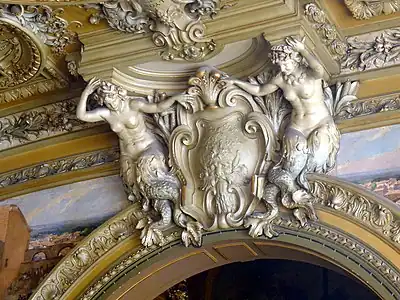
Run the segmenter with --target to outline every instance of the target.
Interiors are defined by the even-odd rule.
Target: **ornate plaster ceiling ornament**
[[[46,46],[49,46],[55,56],[61,56],[66,54],[65,49],[66,46],[76,41],[76,35],[69,30],[68,26],[71,24],[81,24],[77,22],[69,23],[59,16],[62,12],[62,9],[53,10],[49,7],[45,6],[29,6],[6,4],[0,4],[0,96],[0,103],[8,102],[64,87],[68,85],[65,74],[57,68],[53,58],[47,55],[48,50]]]
[[[371,17],[378,16],[384,14],[386,15],[394,13],[400,10],[400,2],[397,0],[344,0],[345,4],[352,13],[355,19],[370,19]]]
[[[312,23],[319,35],[323,44],[327,47],[336,60],[340,60],[346,53],[347,47],[346,43],[342,41],[340,36],[335,26],[328,19],[324,11],[323,11],[314,3],[310,3],[305,5],[304,15],[307,16],[309,22]]]
[[[69,290],[93,264],[101,260],[101,257],[110,252],[127,239],[134,236],[136,232],[135,228],[143,217],[143,212],[140,204],[136,203],[102,225],[73,249],[59,265],[53,270],[32,295],[32,300],[55,300],[67,295]],[[372,246],[361,243],[359,238],[319,223],[312,222],[306,227],[301,227],[299,222],[289,219],[278,218],[273,222],[279,231],[286,235],[306,240],[308,244],[317,243],[321,246],[321,239],[325,249],[333,249],[339,253],[346,253],[346,259],[350,260],[359,265],[361,260],[365,265],[361,266],[379,275],[385,280],[384,285],[389,286],[389,290],[398,292],[400,277],[398,270],[385,260]],[[337,179],[316,175],[311,180],[311,190],[315,195],[318,206],[329,210],[336,209],[338,214],[345,218],[349,217],[364,225],[381,237],[386,223],[379,222],[380,217],[375,207],[379,207],[390,214],[393,231],[385,233],[385,237],[389,237],[397,246],[400,241],[396,239],[400,231],[400,220],[395,211],[383,206],[383,201],[376,201],[370,192],[367,197],[362,195],[359,187],[353,188],[343,185]],[[175,226],[164,238],[164,247],[151,246],[147,247],[142,246],[134,249],[129,255],[125,256],[89,285],[86,288],[78,299],[83,300],[96,299],[106,286],[111,284],[126,274],[148,258],[153,257],[171,246],[176,245],[181,237]],[[353,208],[352,204],[356,197],[357,203]],[[328,203],[339,204],[336,208]],[[380,226],[370,225],[380,223]],[[340,197],[340,201],[334,200]]]
[[[76,109],[77,99],[73,98],[65,101],[43,106],[19,113],[10,115],[0,118],[0,151],[13,147],[29,143],[53,136],[59,135],[63,133],[75,131],[85,128],[88,128],[89,124],[81,121],[76,118]],[[89,127],[97,126],[95,124],[91,124]]]
[[[87,5],[88,8],[97,8],[99,12],[91,16],[89,21],[93,24],[98,23],[100,19],[106,19],[110,27],[117,30],[132,33],[141,33],[152,32],[152,39],[155,45],[166,48],[161,53],[161,57],[166,60],[182,59],[189,61],[197,61],[202,59],[215,50],[216,44],[210,39],[205,38],[205,27],[202,21],[203,17],[214,17],[220,8],[220,0],[167,0],[163,1],[157,0],[121,0],[95,5]]]
[[[17,24],[6,19],[0,9],[0,91],[12,87],[16,86],[34,78],[39,75],[44,66],[46,59],[46,53],[39,40],[32,34]]]
[[[76,34],[69,29],[70,25],[81,26],[82,24],[76,21],[68,22],[59,16],[64,12],[61,8],[53,9],[47,6],[42,5],[38,6],[28,6],[13,4],[0,4],[0,14],[1,18],[8,19],[20,24],[24,28],[35,34],[45,45],[50,46],[53,53],[61,55],[65,55],[65,47],[70,44],[76,42],[77,38]]]
[[[42,163],[18,170],[7,173],[0,176],[0,188],[8,187],[15,184],[19,184],[31,180],[64,173],[84,169],[101,165],[118,160],[119,154],[118,149],[108,149],[106,150],[96,151],[63,158],[52,161]]]
[[[375,97],[367,99],[363,99],[359,101],[355,101],[349,102],[341,107],[336,115],[335,120],[344,120],[353,118],[361,116],[374,114],[382,112],[400,110],[400,94],[392,94],[390,95]]]
[[[399,64],[400,60],[400,28],[394,28],[386,30],[364,34],[357,36],[350,37],[347,39],[348,49],[346,56],[342,58],[341,65],[342,73],[346,73],[369,70],[386,67]]]
[[[64,88],[68,86],[68,81],[59,75],[57,71],[54,70],[54,77],[50,75],[50,78],[41,78],[38,80],[29,81],[17,87],[14,87],[3,90],[0,89],[0,104],[14,101],[23,99],[32,96],[45,93],[59,89]],[[50,70],[47,67],[46,70]]]
[[[313,206],[315,200],[309,192],[309,185],[305,175],[310,172],[327,172],[334,166],[339,145],[340,134],[333,120],[333,114],[347,101],[354,100],[357,84],[347,83],[335,93],[327,86],[322,86],[323,67],[305,48],[304,43],[288,37],[285,44],[272,47],[272,61],[281,67],[281,72],[264,74],[256,79],[245,82],[230,78],[227,74],[212,68],[201,68],[189,81],[189,87],[185,93],[170,97],[157,93],[147,97],[128,96],[126,90],[114,84],[93,78],[85,88],[77,108],[77,118],[88,122],[107,121],[120,138],[121,164],[121,175],[131,201],[141,201],[144,216],[137,224],[137,229],[142,229],[141,238],[144,246],[160,245],[164,243],[163,231],[174,223],[183,228],[182,239],[185,245],[201,245],[202,230],[211,231],[244,226],[250,228],[249,234],[254,237],[262,235],[274,237],[273,221],[288,212],[304,226],[308,220],[317,218]],[[302,93],[309,94],[315,103],[307,109],[306,115],[319,116],[319,120],[290,117],[291,112],[290,101],[298,101],[298,85],[303,86]],[[103,107],[92,111],[87,111],[87,102],[90,95],[94,96]],[[310,90],[303,84],[306,80],[314,82],[314,86],[321,86],[320,91]],[[279,89],[285,85],[286,103]],[[153,119],[149,119],[146,113],[151,114]],[[289,97],[289,89],[294,96]],[[170,152],[166,156],[166,146]],[[259,202],[265,205],[260,207]]]

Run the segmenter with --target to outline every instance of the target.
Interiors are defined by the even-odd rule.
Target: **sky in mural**
[[[90,227],[95,227],[131,204],[127,199],[124,190],[121,180],[118,175],[65,185],[32,193],[1,202],[1,205],[8,205],[13,204],[18,206],[25,217],[32,231],[31,234],[32,237],[49,233],[58,233],[69,231],[83,230]]]
[[[337,166],[331,175],[335,175],[353,182],[361,183],[369,181],[390,178],[396,178],[400,176],[400,125],[389,126],[357,132],[343,134],[341,138],[340,150],[338,155]]]
[[[76,230],[80,231],[84,228],[95,227],[131,204],[126,198],[121,179],[117,175],[108,177],[95,179],[53,188],[17,197],[0,203],[0,205],[16,204],[21,210],[32,230],[31,234],[33,238],[50,233],[72,232]],[[400,125],[396,125],[352,133],[343,134],[336,168],[329,174],[358,183],[363,183],[375,180],[400,177]]]

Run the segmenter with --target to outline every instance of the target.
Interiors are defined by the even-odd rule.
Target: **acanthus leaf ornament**
[[[165,60],[181,59],[191,61],[195,61],[200,60],[215,50],[216,44],[210,39],[205,38],[205,27],[201,18],[215,16],[220,8],[220,0],[203,0],[199,1],[191,0],[169,0],[165,1],[155,0],[121,0],[92,5],[87,5],[86,8],[95,8],[99,11],[92,15],[89,20],[93,24],[97,24],[100,19],[106,19],[110,27],[120,31],[132,33],[142,33],[151,32],[153,42],[157,46],[166,48],[161,53],[161,57]]]
[[[400,59],[400,28],[394,28],[385,30],[351,37],[347,38],[348,50],[346,56],[343,57],[341,63],[341,68],[343,73],[348,73],[356,71],[360,71],[376,69],[398,64]]]
[[[272,62],[280,67],[281,71],[264,73],[246,82],[230,78],[227,74],[210,67],[201,67],[189,81],[189,87],[185,93],[168,97],[163,93],[155,93],[146,97],[128,96],[127,91],[116,85],[96,79],[91,80],[83,93],[77,108],[77,115],[81,120],[91,122],[106,120],[120,139],[121,159],[121,175],[130,199],[142,203],[143,217],[137,224],[143,244],[148,247],[165,243],[163,232],[174,223],[183,228],[182,239],[185,245],[201,245],[202,232],[222,229],[248,227],[250,235],[272,237],[277,234],[274,228],[277,220],[283,217],[296,219],[303,227],[309,221],[317,218],[314,208],[316,200],[312,194],[306,176],[310,172],[325,173],[334,166],[339,145],[339,132],[332,119],[356,98],[358,82],[339,83],[332,89],[323,82],[323,67],[305,48],[303,43],[293,38],[287,38],[285,44],[273,46],[271,50]],[[102,107],[90,111],[86,110],[87,99],[92,93]],[[298,103],[291,108],[292,101],[301,101],[302,113],[298,112]]]
[[[344,3],[353,14],[354,18],[363,20],[368,19],[375,16],[379,16],[383,14],[387,15],[400,11],[400,4],[398,0],[345,0]]]
[[[340,60],[346,54],[347,48],[347,44],[342,41],[336,28],[328,19],[324,11],[323,11],[314,3],[310,3],[305,5],[304,15],[308,18],[308,20],[313,26],[316,30],[318,34],[321,38],[322,42],[329,50],[333,55],[335,59]]]

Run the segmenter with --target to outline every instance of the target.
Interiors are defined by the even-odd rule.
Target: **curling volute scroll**
[[[311,219],[317,218],[314,208],[315,199],[310,192],[306,176],[310,172],[325,173],[334,166],[339,145],[339,132],[333,120],[337,104],[354,98],[355,85],[347,83],[336,91],[330,89],[322,79],[324,70],[317,60],[305,50],[304,43],[289,37],[284,44],[272,47],[270,54],[274,65],[279,66],[279,71],[268,71],[246,82],[230,78],[227,74],[210,67],[201,68],[189,81],[189,87],[184,93],[168,97],[162,93],[141,97],[128,95],[127,91],[113,84],[94,79],[90,81],[81,98],[76,112],[79,119],[89,122],[106,120],[120,139],[121,165],[121,175],[130,199],[141,203],[143,218],[137,223],[137,228],[142,230],[142,243],[146,246],[164,243],[163,231],[174,225],[182,227],[182,239],[185,245],[201,245],[202,232],[233,228],[248,227],[250,235],[271,237],[277,234],[274,229],[275,223],[284,218],[290,218],[304,225]],[[97,100],[101,107],[94,110],[86,111],[87,103],[90,96]]]

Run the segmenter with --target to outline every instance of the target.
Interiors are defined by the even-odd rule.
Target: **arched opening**
[[[287,300],[300,300],[304,299],[313,300],[340,300],[354,299],[375,300],[379,298],[361,283],[333,265],[322,266],[298,261],[272,259],[233,263],[206,271],[186,279],[158,297],[157,299],[217,300],[221,299],[228,300],[262,300],[266,299]]]
[[[311,264],[334,271],[357,280],[369,291],[381,299],[400,299],[400,273],[398,227],[398,208],[384,199],[354,185],[327,177],[318,176],[313,179],[319,184],[312,190],[321,202],[316,207],[319,220],[308,224],[304,227],[294,220],[281,218],[274,226],[279,235],[273,239],[249,237],[247,229],[243,228],[209,232],[204,232],[202,246],[198,248],[192,247],[184,247],[181,240],[181,229],[173,226],[164,232],[165,242],[162,246],[145,247],[141,244],[140,231],[135,229],[138,222],[137,212],[140,208],[138,204],[133,205],[105,223],[86,238],[65,257],[35,292],[31,299],[40,300],[60,299],[67,300],[92,300],[96,299],[119,300],[136,299],[139,294],[141,300],[153,300],[167,290],[186,279],[206,271],[236,263],[256,261],[261,264],[265,260],[286,260]],[[388,221],[382,222],[383,211]],[[362,207],[364,214],[357,214]]]

